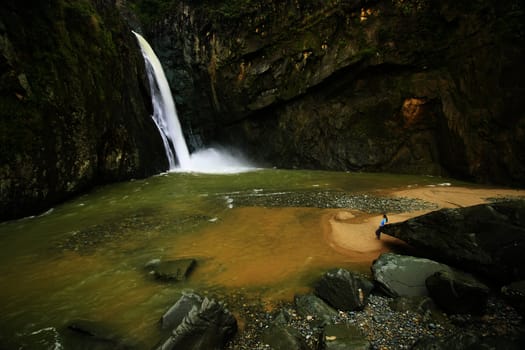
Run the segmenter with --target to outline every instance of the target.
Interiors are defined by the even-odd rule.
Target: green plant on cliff
[[[251,12],[258,7],[261,6],[261,1],[249,0],[193,0],[188,3],[199,6],[205,7],[207,11],[229,18],[236,18]]]
[[[392,0],[392,3],[395,7],[399,8],[404,15],[409,15],[415,13],[421,12],[422,11],[429,5],[429,1],[427,0]]]
[[[131,10],[136,14],[140,21],[144,26],[149,27],[160,19],[166,16],[170,11],[170,9],[178,3],[178,1],[170,0],[129,0],[128,3]]]

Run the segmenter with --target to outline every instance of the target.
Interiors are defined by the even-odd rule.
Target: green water
[[[163,335],[159,332],[158,319],[178,298],[183,290],[190,289],[220,298],[236,295],[272,304],[280,300],[291,300],[295,293],[304,292],[319,273],[333,267],[342,267],[367,272],[371,261],[359,261],[334,251],[324,240],[320,221],[325,209],[317,207],[311,200],[322,193],[337,194],[367,193],[378,194],[385,190],[406,188],[407,186],[437,184],[448,180],[431,177],[308,171],[261,170],[245,173],[221,175],[173,173],[102,187],[62,205],[43,215],[0,224],[0,348],[37,349],[68,348],[62,334],[62,328],[72,320],[85,319],[102,322],[115,332],[146,348],[151,348]],[[186,257],[198,259],[197,268],[187,281],[176,283],[158,283],[147,273],[143,266],[152,259],[168,260]],[[289,203],[306,194],[309,199],[299,206]],[[271,199],[265,203],[259,200],[266,197]],[[322,203],[323,208],[331,203]]]

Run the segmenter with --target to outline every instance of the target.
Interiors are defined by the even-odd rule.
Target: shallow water
[[[37,349],[69,349],[62,328],[72,320],[85,319],[102,322],[114,331],[145,348],[151,348],[162,337],[158,325],[159,318],[178,298],[183,290],[190,289],[220,298],[235,295],[262,300],[270,306],[281,300],[292,300],[294,294],[308,291],[312,281],[329,268],[340,267],[368,273],[371,261],[335,252],[324,239],[321,217],[338,203],[325,199],[332,196],[362,193],[379,195],[386,190],[404,188],[408,186],[438,184],[449,180],[433,177],[310,171],[259,170],[245,173],[216,175],[191,173],[173,173],[102,187],[57,207],[43,215],[0,224],[0,348]],[[158,283],[147,273],[143,266],[152,259],[167,260],[186,257],[197,258],[198,265],[188,280],[178,283]]]

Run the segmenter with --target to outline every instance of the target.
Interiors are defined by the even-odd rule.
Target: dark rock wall
[[[256,160],[281,167],[318,168],[340,170],[400,172],[449,175],[472,180],[516,186],[525,186],[525,131],[524,4],[518,0],[479,0],[466,2],[428,0],[354,1],[240,0],[49,0],[3,0],[0,10],[0,220],[36,213],[97,184],[150,175],[167,167],[161,141],[149,116],[151,111],[148,85],[139,48],[125,20],[143,28],[167,71],[190,148],[217,142],[239,147]]]
[[[402,172],[453,176],[476,181],[518,186],[525,186],[525,116],[523,98],[525,91],[524,46],[524,3],[517,0],[478,0],[471,2],[418,0],[368,1],[316,1],[236,0],[226,1],[155,1],[163,6],[162,14],[148,13],[146,31],[167,72],[188,137],[194,144],[219,142],[239,146],[255,159],[281,167],[319,168],[341,170]],[[146,1],[132,1],[140,12]]]
[[[162,142],[151,119],[151,101],[142,56],[131,30],[123,21],[114,1],[60,0],[39,1],[21,0],[3,0],[0,10],[0,220],[13,218],[36,213],[97,184],[150,175],[167,168]]]

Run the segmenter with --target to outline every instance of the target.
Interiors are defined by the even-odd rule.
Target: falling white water
[[[141,48],[146,64],[147,72],[150,85],[154,110],[153,118],[162,136],[169,162],[169,170],[176,170],[176,164],[174,154],[175,152],[180,168],[188,168],[190,165],[190,156],[182,131],[169,85],[160,62],[150,45],[140,34],[133,32],[137,38]],[[173,145],[174,151],[170,146]]]
[[[233,173],[254,170],[254,166],[247,161],[239,154],[219,148],[210,148],[199,150],[190,156],[186,142],[184,138],[169,85],[160,62],[150,45],[140,34],[133,32],[138,39],[146,65],[152,97],[152,102],[154,109],[153,119],[159,130],[163,140],[169,162],[169,171],[191,171],[205,173]],[[179,163],[179,167],[176,167],[175,154]]]

